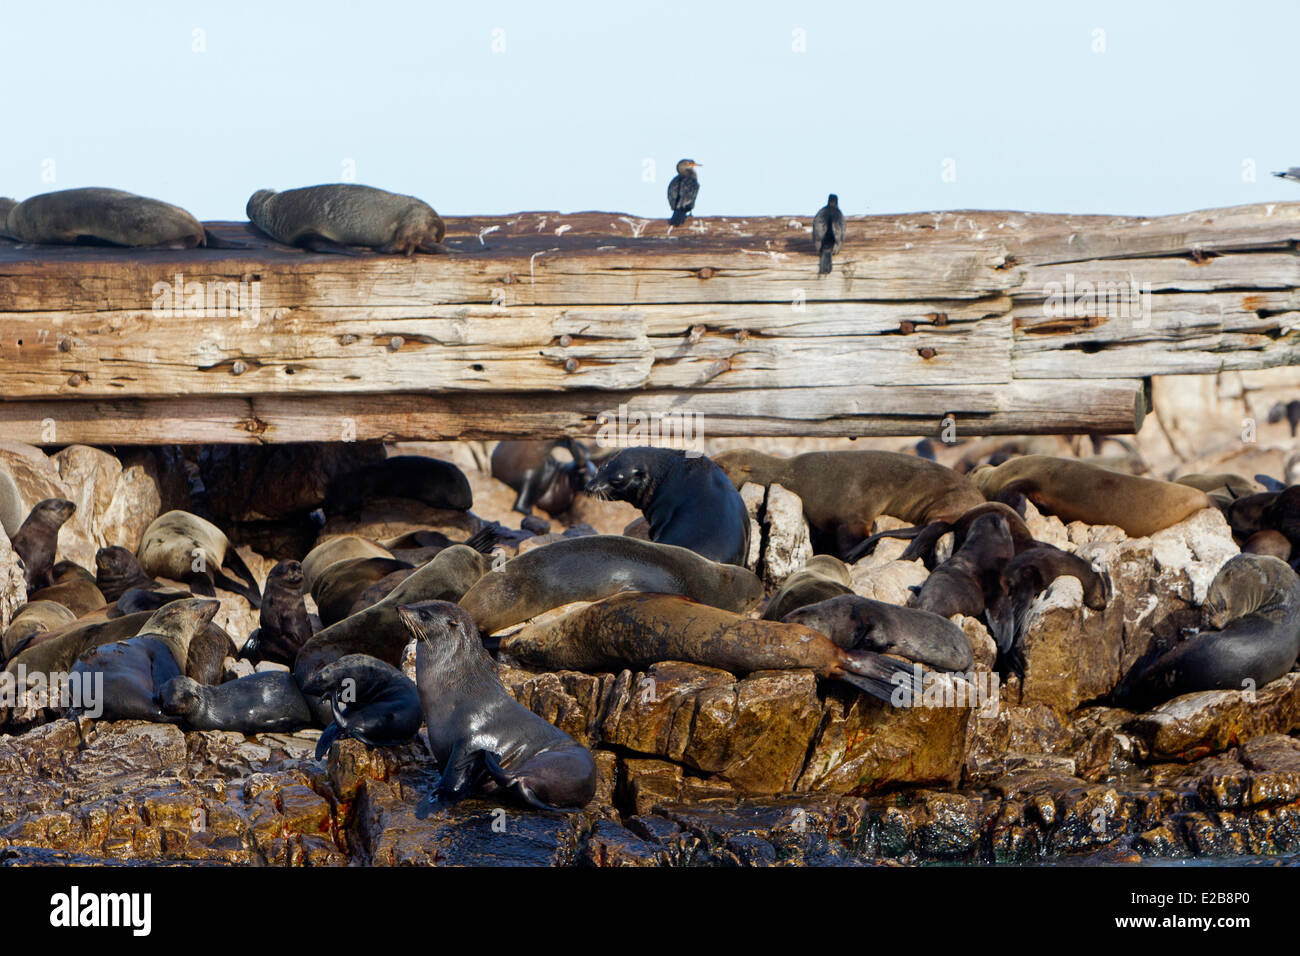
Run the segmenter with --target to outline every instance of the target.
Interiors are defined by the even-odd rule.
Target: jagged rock
[[[1300,673],[1292,672],[1256,690],[1253,703],[1247,691],[1206,691],[1180,696],[1136,717],[1127,725],[1127,729],[1142,740],[1152,759],[1193,760],[1235,746],[1262,735],[1284,733],[1300,725]]]
[[[751,482],[747,482],[738,489],[750,520],[750,532],[749,549],[746,560],[746,568],[757,571],[763,547],[762,531],[760,519],[767,492],[765,487]]]
[[[55,496],[76,502],[77,493],[60,477],[57,463],[35,447],[12,441],[0,441],[0,489],[8,487],[8,493],[0,493],[0,501],[8,505],[17,502],[17,507],[12,507],[0,516],[0,522],[11,540],[36,503]],[[94,541],[89,517],[80,505],[59,532],[56,560],[70,560],[92,571],[95,567],[94,556],[97,546]]]
[[[991,671],[995,662],[997,654],[996,644],[982,621],[978,619],[958,614],[951,618],[965,633],[971,645],[975,668]]]
[[[804,517],[802,501],[797,495],[776,483],[768,486],[763,512],[764,547],[761,559],[762,575],[765,585],[771,588],[778,587],[791,573],[802,568],[813,553],[809,527]]]
[[[3,527],[0,525],[0,631],[8,627],[14,612],[26,602],[26,582],[21,560],[13,550],[10,540]]]
[[[666,865],[669,856],[667,848],[643,840],[627,829],[611,821],[603,820],[596,823],[587,839],[579,861],[586,865],[602,867],[641,867]]]
[[[1025,523],[1034,539],[1066,550],[1070,550],[1070,538],[1066,527],[1059,518],[1053,515],[1043,516],[1031,501],[1026,500],[1024,517]]]
[[[882,563],[872,563],[869,556],[852,565],[850,583],[855,594],[888,603],[904,606],[913,595],[913,588],[919,588],[928,577],[929,573],[921,560],[909,561],[890,560]],[[907,542],[898,542],[905,546]]]

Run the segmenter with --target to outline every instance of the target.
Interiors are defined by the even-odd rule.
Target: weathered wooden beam
[[[536,213],[448,221],[449,256],[324,256],[279,246],[242,223],[209,223],[213,231],[248,248],[171,252],[0,244],[0,401],[99,408],[107,435],[113,409],[135,409],[121,421],[175,423],[170,441],[229,431],[235,422],[293,420],[296,428],[331,433],[346,400],[376,436],[388,434],[383,420],[421,394],[432,400],[401,429],[427,428],[444,435],[583,429],[599,402],[588,396],[642,394],[650,404],[672,400],[714,415],[727,434],[915,434],[947,409],[904,396],[948,394],[969,402],[969,433],[1129,430],[1133,381],[1147,376],[1273,367],[1300,363],[1300,202],[1203,211],[1153,219],[998,212],[951,212],[853,218],[831,275],[817,276],[808,216],[699,219],[680,228],[614,213]],[[27,405],[7,411],[9,422],[42,420]],[[252,440],[291,440],[289,431],[269,425]],[[185,400],[200,399],[221,411],[210,419]],[[1106,382],[1129,381],[1123,402]]]
[[[681,427],[703,437],[782,435],[834,437],[908,435],[940,437],[946,415],[953,418],[951,433],[961,437],[984,434],[1021,434],[1067,432],[1130,433],[1139,429],[1149,404],[1145,382],[1133,380],[1090,380],[1086,381],[1012,383],[1004,386],[920,386],[606,392],[589,390],[534,395],[478,393],[335,396],[289,396],[0,402],[0,436],[40,445],[91,444],[240,443],[486,439],[512,437],[599,436],[603,426],[635,428],[637,415],[650,417],[664,428]]]

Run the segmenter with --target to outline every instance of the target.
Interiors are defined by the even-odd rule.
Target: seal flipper
[[[221,579],[223,588],[244,595],[253,609],[260,609],[262,597],[253,574],[232,544],[227,547],[222,567],[216,570],[214,577]],[[238,579],[233,579],[224,572],[226,568],[238,575]],[[228,583],[235,587],[227,587]]]
[[[497,754],[487,751],[481,751],[483,766],[489,776],[500,787],[536,809],[555,812],[563,812],[563,808],[556,807],[541,800],[522,776],[512,775],[501,767]]]
[[[338,254],[358,257],[367,255],[371,250],[357,248],[343,244],[318,234],[311,234],[297,238],[294,244],[308,251],[330,254]]]
[[[871,651],[846,651],[842,671],[834,675],[872,696],[897,706],[908,706],[922,698],[923,686],[921,665]]]
[[[1266,492],[1280,492],[1285,490],[1287,486],[1283,482],[1264,474],[1256,474],[1254,478],[1256,482],[1263,486]],[[1232,493],[1230,487],[1228,492]],[[1234,498],[1238,496],[1234,495]]]
[[[440,798],[453,802],[466,798],[476,789],[486,772],[484,765],[484,750],[469,750],[456,746],[449,755],[446,767],[439,767],[440,780],[437,792]]]
[[[203,597],[216,597],[215,588],[212,574],[208,573],[194,574],[187,582],[195,595]]]
[[[880,532],[871,535],[847,551],[843,559],[845,563],[852,564],[873,552],[880,540],[885,538],[914,539],[908,550],[918,547],[916,539],[920,539],[931,525],[903,528]],[[934,535],[932,540],[936,540],[942,533]],[[932,524],[942,524],[947,527],[946,523],[940,522],[933,522]]]
[[[330,746],[342,733],[342,729],[337,722],[331,722],[323,731],[319,739],[314,755],[316,760],[322,759],[328,751]]]
[[[498,522],[492,522],[473,534],[463,543],[482,554],[491,555],[499,540],[498,533],[500,526]]]

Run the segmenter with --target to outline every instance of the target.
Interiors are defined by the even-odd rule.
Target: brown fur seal
[[[228,633],[214,621],[210,621],[206,626],[195,634],[189,644],[185,667],[183,673],[202,685],[216,685],[221,683],[224,675],[224,661],[235,654],[234,643]]]
[[[1243,553],[1247,553],[1273,556],[1288,562],[1292,556],[1293,548],[1287,537],[1278,531],[1269,529],[1257,532],[1251,536],[1242,546]]]
[[[1255,482],[1235,473],[1193,473],[1176,478],[1174,483],[1185,485],[1203,491],[1212,496],[1224,496],[1230,499],[1234,499],[1262,492],[1264,488]]]
[[[986,621],[1004,664],[1019,673],[1023,673],[1023,663],[1014,645],[1022,630],[1025,615],[1035,598],[1059,577],[1073,575],[1082,585],[1084,605],[1099,612],[1109,606],[1112,590],[1109,579],[1081,557],[1049,545],[1040,544],[1016,555],[1006,563],[996,587],[989,595]]]
[[[322,625],[329,626],[348,616],[358,598],[371,586],[396,571],[413,569],[409,563],[392,558],[370,557],[351,559],[333,563],[317,576],[311,590],[312,597],[317,606]]]
[[[195,595],[187,589],[158,587],[156,588],[132,588],[122,594],[115,603],[108,608],[107,617],[117,617],[142,611],[154,612],[172,601],[191,598]]]
[[[86,621],[75,621],[63,628],[36,635],[6,663],[6,672],[15,673],[20,664],[29,673],[47,673],[66,672],[83,653],[95,647],[135,636],[155,612],[141,612],[114,618],[93,619]]]
[[[843,680],[887,701],[896,686],[892,676],[900,669],[870,651],[844,650],[822,633],[800,624],[749,619],[675,595],[624,593],[594,603],[547,622],[531,624],[501,639],[499,651],[526,665],[554,670],[617,671],[625,668],[644,669],[665,660],[678,660],[745,674],[763,670],[808,668],[822,677]]]
[[[554,541],[521,554],[481,578],[458,602],[469,612],[484,635],[521,623],[551,609],[581,601],[594,601],[627,590],[681,595],[739,613],[753,607],[762,597],[762,584],[752,572],[738,566],[713,562],[687,549],[614,535],[593,535]]]
[[[138,719],[165,722],[173,721],[159,706],[159,692],[168,681],[183,674],[187,663],[190,643],[194,636],[208,625],[221,605],[217,600],[196,598],[171,603],[153,614],[136,637],[97,647],[83,655],[72,668],[71,679],[102,681],[102,720]]]
[[[175,677],[161,686],[158,697],[160,708],[167,717],[178,719],[185,729],[198,731],[217,730],[247,734],[268,733],[288,733],[315,725],[316,721],[292,675],[281,671],[257,673],[216,686],[205,686],[188,677]]]
[[[853,594],[834,598],[793,611],[785,619],[786,623],[797,624],[824,635],[840,648],[858,651],[864,650],[899,657],[945,671],[965,671],[973,665],[973,655],[969,641],[964,632],[952,622],[931,612],[889,604]]]
[[[317,578],[324,570],[337,562],[359,558],[376,557],[392,558],[393,556],[387,548],[369,539],[354,535],[339,535],[319,543],[308,552],[301,562],[302,585],[309,593],[314,586]]]
[[[77,616],[63,604],[50,601],[29,601],[15,612],[8,627],[0,640],[0,661],[6,661],[30,642],[35,635],[59,629],[75,620]]]
[[[491,476],[505,483],[518,493],[512,509],[524,515],[530,515],[535,504],[553,517],[569,511],[577,494],[583,490],[596,471],[586,447],[576,439],[566,438],[553,441],[500,441],[494,449],[491,458]],[[558,459],[552,454],[559,448],[565,448],[571,457],[566,461]]]
[[[649,524],[651,541],[686,548],[712,561],[744,567],[749,551],[750,520],[744,501],[719,467],[703,456],[692,456],[681,450],[647,447],[635,447],[622,450],[605,460],[586,488],[586,493],[598,499],[627,501],[642,511]]]
[[[436,797],[450,802],[468,796],[490,781],[523,802],[540,809],[580,809],[595,796],[597,773],[591,751],[516,701],[506,691],[469,615],[456,605],[436,600],[400,606],[396,613],[409,634],[417,639],[417,685],[431,749],[438,764],[440,779]]]
[[[204,519],[184,511],[174,510],[157,517],[144,532],[138,553],[141,566],[145,573],[186,582],[196,594],[210,597],[215,595],[214,586],[243,595],[254,609],[260,607],[261,597],[256,580],[242,559],[221,530]],[[238,576],[238,580],[228,577],[225,569]]]
[[[61,604],[70,609],[76,617],[80,617],[105,606],[107,602],[92,579],[75,576],[69,579],[29,593],[28,601],[50,601]]]
[[[403,498],[420,502],[432,508],[467,512],[472,506],[472,490],[464,473],[453,463],[422,455],[392,456],[338,475],[330,482],[322,508],[327,515],[343,512],[357,512],[374,499]]]
[[[798,608],[852,592],[850,569],[838,559],[830,555],[816,555],[808,560],[802,568],[788,576],[768,603],[762,616],[764,620],[782,620],[785,616]]]
[[[177,249],[211,246],[239,247],[238,244],[221,242],[204,228],[194,216],[179,207],[154,199],[115,189],[91,187],[50,192],[16,203],[11,199],[0,199],[0,235],[23,242],[38,244],[90,244]]]
[[[266,660],[291,666],[300,648],[311,638],[313,631],[302,593],[304,576],[302,565],[295,560],[282,560],[275,565],[268,575],[259,618],[259,627],[250,634],[238,655],[253,662]]]
[[[397,605],[428,600],[459,600],[487,570],[487,558],[465,545],[456,545],[443,551],[404,581],[379,603],[322,630],[303,645],[293,664],[294,672],[302,685],[321,667],[348,654],[366,653],[396,667],[400,664],[402,653],[410,637],[396,619]]]
[[[848,561],[855,561],[872,550],[879,539],[887,537],[913,539],[898,560],[923,560],[927,566],[933,568],[934,550],[940,539],[950,531],[954,536],[953,551],[959,549],[964,543],[966,536],[974,522],[986,515],[997,515],[1003,518],[1011,535],[1014,549],[1017,553],[1037,545],[1021,514],[1003,502],[985,502],[970,509],[955,521],[935,521],[923,526],[876,533],[849,552]]]
[[[889,515],[919,526],[938,520],[952,521],[985,500],[969,479],[940,464],[913,455],[884,451],[830,451],[805,453],[786,459],[744,449],[721,453],[713,458],[738,489],[747,481],[766,486],[777,483],[800,497],[806,518],[819,537],[819,549],[844,556],[851,547],[870,535],[874,520],[881,515]]]
[[[983,615],[987,599],[997,593],[1003,570],[1014,555],[1014,545],[1006,518],[997,514],[984,514],[972,523],[961,546],[929,575],[909,606],[948,618],[958,614],[978,618]]]
[[[449,251],[442,244],[446,226],[433,208],[417,198],[358,184],[332,184],[307,187],[278,192],[265,189],[255,192],[248,201],[246,211],[251,222],[260,230],[280,242],[319,252],[359,254],[357,247],[368,247],[382,253],[411,255],[415,252],[436,253]]]
[[[23,561],[28,593],[55,584],[53,569],[59,531],[76,510],[75,503],[62,499],[50,498],[37,502],[11,541],[12,548]]]
[[[98,550],[95,555],[96,567],[95,581],[106,601],[115,602],[130,589],[137,588],[150,589],[160,587],[159,583],[144,573],[136,556],[126,548],[119,546],[109,546]]]
[[[408,569],[400,570],[387,575],[366,589],[356,600],[353,604],[349,614],[354,614],[374,605],[389,595],[395,588],[409,577],[418,569],[413,567]]]
[[[1240,691],[1249,687],[1261,687],[1290,671],[1300,653],[1300,578],[1284,561],[1268,556],[1240,554],[1230,559],[1219,571],[1209,589],[1203,612],[1206,629],[1152,658],[1138,662],[1115,693],[1116,700],[1127,707],[1146,707],[1182,694],[1215,689]]]
[[[1131,537],[1144,537],[1169,527],[1214,504],[1206,493],[1186,485],[1122,474],[1074,460],[1044,456],[1024,456],[995,467],[983,466],[972,471],[972,479],[989,500],[1003,500],[1005,495],[1020,493],[1064,522],[1079,521],[1092,525],[1115,525]]]

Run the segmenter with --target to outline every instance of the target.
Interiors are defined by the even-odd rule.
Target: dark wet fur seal
[[[422,718],[420,698],[415,684],[397,668],[365,654],[350,654],[320,668],[302,687],[303,693],[328,700],[332,718],[319,739],[315,754],[317,760],[324,757],[333,741],[340,737],[351,737],[371,746],[398,746],[410,741],[418,732]]]
[[[274,671],[257,673],[215,686],[206,686],[188,677],[174,677],[161,686],[158,697],[161,710],[169,719],[178,719],[186,730],[219,730],[248,734],[265,733],[287,733],[316,725],[314,717],[291,673]]]
[[[801,569],[789,575],[765,607],[762,619],[779,621],[796,609],[838,596],[852,593],[850,571],[846,565],[831,555],[817,555],[807,561]]]
[[[393,457],[338,475],[330,483],[323,508],[326,514],[357,512],[371,499],[396,497],[419,501],[433,508],[466,511],[472,506],[472,493],[467,477],[455,464],[430,457],[412,455]]]
[[[842,648],[822,633],[797,623],[749,619],[675,595],[623,593],[581,608],[553,620],[531,624],[501,639],[500,652],[526,665],[556,670],[617,671],[627,668],[642,669],[666,660],[678,660],[745,674],[763,670],[807,668],[824,678],[841,680],[888,701],[896,686],[892,677],[902,669],[873,652]]]
[[[144,611],[155,611],[173,601],[186,599],[194,596],[192,592],[181,588],[132,588],[121,595],[109,613],[110,618]]]
[[[316,604],[322,625],[329,626],[349,616],[357,599],[371,586],[395,571],[414,570],[409,563],[394,558],[372,557],[368,558],[356,558],[337,562],[324,569],[317,577],[311,589],[312,598]]]
[[[1164,651],[1137,663],[1114,693],[1115,701],[1130,709],[1145,708],[1183,694],[1215,689],[1240,691],[1249,687],[1260,688],[1291,670],[1300,654],[1300,578],[1284,561],[1268,556],[1240,554],[1230,559],[1212,581],[1203,611],[1206,629]]]
[[[303,597],[303,567],[298,561],[285,559],[277,563],[268,574],[259,620],[259,627],[251,633],[239,653],[240,657],[255,662],[266,660],[291,666],[301,647],[311,638],[313,631]]]
[[[265,189],[255,192],[248,201],[245,211],[253,225],[277,241],[313,251],[354,255],[361,254],[363,248],[387,254],[439,253],[448,251],[442,244],[446,226],[433,208],[420,199],[358,184],[326,184],[278,192]]]
[[[143,571],[136,556],[126,548],[116,545],[98,549],[95,556],[96,566],[95,580],[106,601],[115,603],[126,591],[136,588],[150,589],[162,586]]]
[[[160,722],[175,722],[159,706],[159,691],[169,681],[184,674],[190,643],[194,636],[209,624],[220,606],[217,600],[191,599],[183,602],[175,602],[155,613],[135,637],[97,647],[84,654],[72,667],[71,678],[82,680],[103,678],[100,720],[136,719]]]
[[[198,516],[181,510],[173,510],[157,517],[144,532],[138,553],[140,564],[145,573],[187,583],[194,593],[207,597],[215,596],[215,586],[244,596],[253,608],[260,608],[261,596],[255,577],[220,528]],[[196,556],[199,552],[203,558],[200,565]],[[237,576],[232,579],[226,572]]]
[[[754,607],[762,597],[762,584],[752,572],[734,565],[714,562],[688,549],[614,535],[594,535],[558,540],[523,553],[485,575],[457,601],[469,612],[485,636],[530,619],[546,611],[574,602],[598,600],[625,590],[681,595],[739,613]]]
[[[940,464],[914,455],[884,451],[833,451],[805,453],[784,459],[744,448],[721,453],[713,458],[737,488],[750,481],[766,487],[776,483],[800,497],[818,549],[854,562],[849,552],[871,533],[873,522],[883,514],[920,526],[939,520],[952,521],[985,500],[969,479]]]
[[[997,593],[1003,570],[1014,555],[1014,543],[1005,517],[998,514],[984,514],[972,522],[961,546],[929,575],[910,604],[914,608],[931,612],[945,618],[958,614],[978,618],[983,615],[987,598]]]
[[[391,665],[398,666],[410,636],[397,619],[397,605],[428,600],[460,600],[486,572],[489,563],[483,555],[462,544],[446,549],[400,584],[380,602],[331,626],[321,630],[302,646],[292,665],[301,685],[310,679],[316,670],[346,655],[358,653],[368,654]]]
[[[10,199],[0,199],[0,235],[20,241],[36,244],[84,244],[150,248],[187,249],[199,246],[241,248],[242,244],[220,241],[186,210],[165,202],[116,189],[89,187],[56,191],[32,197],[18,204]]]
[[[800,624],[826,636],[839,647],[848,650],[867,650],[899,657],[945,671],[966,671],[974,664],[969,640],[962,629],[947,619],[927,611],[903,607],[854,595],[833,598],[796,610],[784,619],[786,623]]]
[[[1013,459],[995,467],[982,466],[971,473],[972,480],[989,500],[1004,500],[1007,495],[1024,494],[1041,510],[1054,515],[1067,523],[1077,520],[1092,525],[1116,525],[1131,537],[1147,536],[1176,524],[1202,509],[1215,506],[1207,493],[1186,485],[1123,474],[1075,460],[1042,455],[1030,455]]]
[[[529,516],[535,504],[553,517],[569,511],[577,494],[583,490],[596,471],[585,445],[573,439],[566,438],[554,441],[500,441],[494,449],[491,458],[491,472],[493,477],[505,483],[518,493],[512,510]],[[552,452],[561,447],[569,451],[571,458],[565,461],[556,458]]]
[[[55,584],[53,569],[59,531],[76,510],[75,503],[62,499],[50,498],[37,502],[12,539],[11,544],[13,549],[23,561],[27,590],[31,592]]]
[[[1107,576],[1097,570],[1085,559],[1055,547],[1041,544],[1021,552],[1007,562],[986,609],[986,621],[999,653],[999,667],[1023,674],[1023,663],[1015,649],[1027,610],[1039,593],[1047,589],[1058,577],[1071,576],[1079,580],[1082,587],[1084,604],[1092,610],[1101,611],[1109,605],[1112,594],[1112,586]]]
[[[438,764],[440,776],[437,798],[451,802],[470,795],[491,781],[523,803],[541,809],[581,809],[595,796],[597,770],[590,750],[522,705],[507,693],[469,615],[459,606],[438,600],[399,606],[397,613],[408,633],[417,639],[417,684],[431,750]]]
[[[651,541],[687,548],[713,561],[744,566],[749,550],[750,521],[744,502],[723,471],[705,456],[691,456],[680,450],[645,447],[623,449],[605,461],[585,490],[594,497],[629,502],[642,511],[649,523]]]

